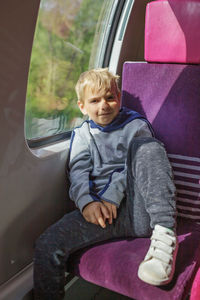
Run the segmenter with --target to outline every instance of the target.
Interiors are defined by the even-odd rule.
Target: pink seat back
[[[198,0],[189,1],[185,0],[161,0],[152,2],[147,5],[146,14],[145,39],[145,60],[152,62],[167,62],[190,63],[200,63],[200,32],[199,27],[200,23],[199,19],[200,13],[200,1]]]

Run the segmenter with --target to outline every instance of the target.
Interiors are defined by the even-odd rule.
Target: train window
[[[91,56],[92,46],[94,54],[99,44],[100,29],[107,21],[109,16],[113,10],[113,6],[114,0],[42,0],[40,6],[32,52],[28,83],[27,96],[25,124],[26,132],[26,138],[33,141],[42,138],[57,135],[68,131],[73,127],[78,125],[82,121],[82,117],[76,104],[76,97],[74,87],[80,73],[87,69],[91,60],[93,65],[96,55]]]

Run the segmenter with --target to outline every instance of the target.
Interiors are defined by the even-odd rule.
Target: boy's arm
[[[89,203],[94,201],[90,195],[89,180],[89,175],[93,167],[92,164],[90,152],[86,140],[80,133],[77,129],[72,134],[71,142],[70,147],[70,154],[68,168],[69,166],[69,171],[70,187],[69,192],[70,198],[74,201],[76,205],[82,213],[84,207]]]
[[[152,126],[148,120],[144,119],[140,119],[140,124],[136,133],[132,138],[135,137],[154,137],[154,132]]]
[[[94,224],[99,225],[103,228],[107,227],[106,226],[106,220],[107,218],[110,225],[113,218],[116,218],[116,206],[109,203],[105,203],[100,201],[94,201],[92,197],[90,196],[89,177],[90,172],[92,171],[93,165],[90,152],[86,140],[80,132],[77,130],[73,131],[70,145],[69,170],[69,177],[71,183],[69,193],[71,198],[75,203],[82,213],[85,220],[89,222]]]
[[[112,175],[110,183],[105,190],[100,196],[102,200],[112,203],[119,207],[120,204],[125,195],[126,185],[127,179],[126,177],[127,173],[127,169],[126,162],[123,170],[114,172]],[[128,132],[124,133],[128,135],[129,143],[130,145],[130,143],[134,137],[152,137],[152,130],[146,122],[142,120],[141,119],[138,126],[138,130],[134,132],[134,131],[130,130],[132,126],[128,127],[127,126],[127,131]]]

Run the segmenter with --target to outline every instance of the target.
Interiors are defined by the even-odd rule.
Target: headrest
[[[149,62],[158,62],[187,63],[200,64],[200,0],[194,0],[190,1],[184,0],[159,0],[147,4],[146,10],[145,33],[145,60]]]

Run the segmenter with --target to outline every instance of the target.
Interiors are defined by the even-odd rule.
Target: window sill
[[[67,150],[69,149],[70,141],[71,140],[66,140],[64,141],[58,142],[54,144],[49,145],[42,147],[31,149],[29,148],[34,155],[40,158],[44,158],[52,155],[53,154],[64,152],[66,153],[66,149]]]

